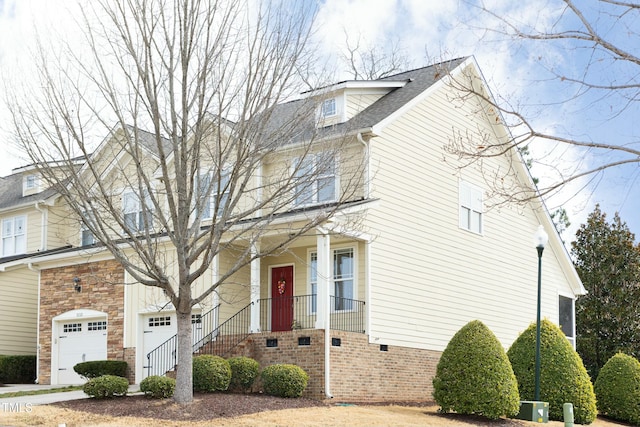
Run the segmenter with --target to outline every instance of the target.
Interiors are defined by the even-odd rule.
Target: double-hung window
[[[335,155],[328,153],[318,153],[298,160],[296,174],[295,172],[296,183],[295,206],[301,206],[336,201],[336,166]]]
[[[463,181],[460,181],[459,188],[459,203],[460,207],[459,218],[459,224],[460,228],[476,233],[481,234],[483,231],[483,199],[482,190],[474,186]]]
[[[7,218],[2,220],[2,256],[8,256],[25,253],[26,251],[26,234],[25,230],[26,224],[26,216],[17,216],[12,218]]]
[[[124,221],[126,229],[133,232],[140,231],[152,226],[153,217],[152,213],[153,207],[151,199],[149,195],[145,194],[143,204],[139,195],[131,191],[123,193],[123,207]]]
[[[324,117],[329,117],[337,115],[336,100],[335,98],[330,98],[332,99],[327,99],[323,101],[321,108],[321,116]]]
[[[354,252],[353,248],[345,248],[333,250],[333,285],[331,293],[332,299],[332,310],[337,311],[350,310],[353,308],[354,288]],[[317,312],[317,253],[313,251],[310,255],[310,280],[312,299],[312,313]]]
[[[224,208],[228,201],[230,190],[229,182],[230,178],[230,173],[228,169],[221,170],[219,184],[216,176],[211,173],[204,173],[199,176],[198,185],[198,192],[199,214],[201,219],[209,219],[213,217],[214,211],[216,211],[216,199],[218,202],[216,216],[221,215]]]

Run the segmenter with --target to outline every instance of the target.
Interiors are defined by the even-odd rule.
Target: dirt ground
[[[405,403],[392,405],[342,404],[322,402],[306,399],[284,399],[261,395],[247,395],[217,393],[196,395],[194,403],[186,407],[179,407],[169,399],[163,400],[148,399],[142,396],[132,396],[107,400],[86,399],[33,407],[20,413],[9,413],[0,411],[0,425],[23,426],[107,427],[120,426],[137,426],[141,427],[162,426],[192,427],[217,426],[233,427],[318,426],[381,426],[466,427],[470,426],[489,427],[524,427],[538,425],[530,422],[505,419],[490,421],[480,417],[451,414],[438,414],[437,407],[430,403]],[[619,427],[625,425],[599,419],[591,426],[596,427]],[[551,427],[563,427],[565,423],[551,422],[545,425]]]

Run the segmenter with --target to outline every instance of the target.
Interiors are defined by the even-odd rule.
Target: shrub
[[[479,319],[470,322],[457,332],[449,342],[440,359],[433,382],[435,400],[443,412],[454,411],[461,414],[473,414],[482,415],[491,419],[496,419],[504,415],[513,416],[519,412],[519,394],[515,377],[504,349],[494,334]]]
[[[103,398],[111,398],[115,396],[123,396],[127,394],[129,384],[127,379],[122,377],[111,375],[103,375],[89,380],[88,382],[83,385],[83,392],[92,397],[100,399]]]
[[[127,362],[119,360],[98,360],[96,361],[89,361],[76,364],[73,368],[76,373],[87,379],[96,378],[105,375],[110,375],[122,377],[126,377]]]
[[[589,424],[595,420],[597,414],[596,401],[592,383],[579,355],[575,351],[558,326],[545,319],[541,322],[540,399],[549,403],[549,419],[563,421],[563,404],[567,402],[573,404],[575,422],[579,424]],[[518,381],[521,398],[525,400],[534,400],[535,392],[535,366],[536,324],[534,323],[518,337],[507,353]]]
[[[22,384],[33,383],[36,378],[36,355],[0,355],[0,383],[11,383]]]
[[[228,361],[218,356],[206,355],[201,355],[193,358],[193,386],[196,391],[208,392],[221,391],[227,390],[229,386],[231,378],[231,369]]]
[[[640,399],[640,363],[635,357],[619,353],[609,359],[600,371],[594,386],[597,399],[597,406],[600,413],[617,420],[631,423],[635,425],[640,425],[640,407],[638,403]]]
[[[295,365],[289,364],[276,364],[266,367],[262,372],[261,377],[265,393],[271,395],[281,397],[300,397],[306,388],[309,378],[307,373],[301,368]]]
[[[246,391],[250,389],[259,374],[260,367],[257,361],[248,357],[234,357],[228,359],[232,374],[231,376],[230,389],[237,390]]]
[[[175,391],[176,381],[175,379],[162,376],[150,376],[140,381],[140,391],[144,393],[148,397],[160,399],[172,397]]]

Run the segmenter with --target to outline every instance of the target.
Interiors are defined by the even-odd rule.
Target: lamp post
[[[538,257],[537,307],[536,330],[536,343],[535,366],[535,401],[540,401],[540,364],[541,355],[540,357],[541,337],[541,277],[542,255],[543,251],[548,240],[548,236],[541,224],[539,226],[534,236],[534,241],[536,246]]]

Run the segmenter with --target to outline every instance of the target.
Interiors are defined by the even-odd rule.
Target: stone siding
[[[51,384],[52,318],[68,311],[78,309],[90,309],[104,312],[108,315],[107,338],[107,355],[109,359],[125,360],[129,362],[130,356],[126,356],[123,347],[124,307],[124,270],[118,262],[111,260],[42,270],[40,278],[39,337],[39,370],[38,379],[41,384]],[[74,277],[80,278],[81,292],[76,292],[74,288]]]

